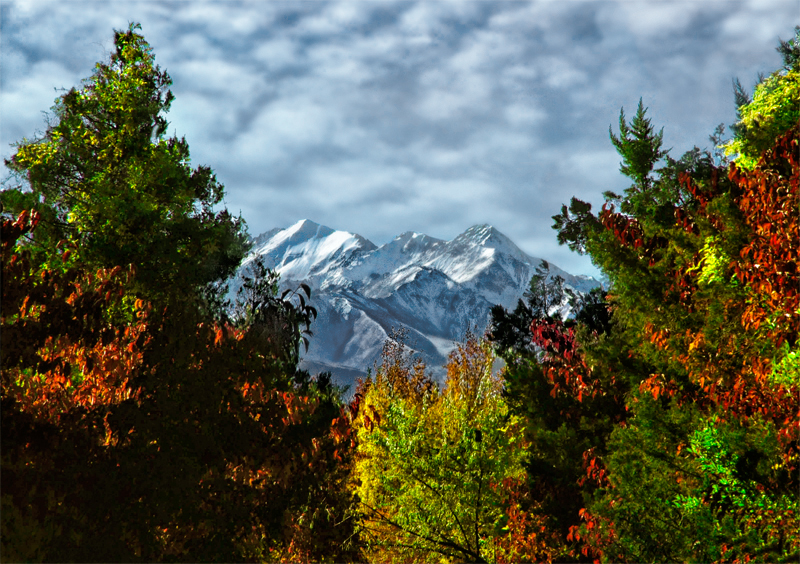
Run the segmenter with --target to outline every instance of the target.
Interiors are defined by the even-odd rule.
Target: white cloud
[[[180,86],[190,91],[197,92],[211,93],[217,96],[223,96],[229,101],[233,102],[237,105],[245,104],[261,91],[267,89],[264,79],[247,66],[221,59],[209,58],[204,57],[182,62],[171,74],[176,82],[180,81]]]
[[[344,82],[353,87],[369,79],[374,71],[361,60],[361,53],[353,50],[351,46],[347,44],[321,47],[315,47],[309,51],[309,61],[315,68],[315,75],[338,83]]]
[[[168,131],[169,136],[176,132],[178,136],[186,136],[194,153],[202,149],[202,145],[209,142],[213,143],[227,132],[235,131],[236,127],[235,115],[229,111],[224,111],[219,100],[205,93],[191,92],[180,92],[173,104],[171,110],[167,115],[170,125]],[[205,117],[201,120],[197,119],[198,114]]]
[[[202,27],[205,35],[217,39],[229,40],[233,37],[249,36],[262,26],[271,24],[274,17],[274,6],[268,2],[261,2],[245,4],[229,2],[193,0],[182,4],[180,9],[172,11],[177,24],[189,24]]]
[[[499,194],[499,187],[476,174],[474,177],[453,179],[441,178],[428,178],[419,180],[417,185],[422,193],[427,194],[423,206],[434,210],[460,210],[466,208],[473,208],[476,201],[480,201],[485,204],[494,201]],[[484,210],[479,210],[478,215],[482,214]]]
[[[529,105],[518,103],[507,106],[504,110],[505,119],[511,126],[529,126],[540,122],[548,116],[542,109]]]
[[[586,271],[587,259],[572,256],[556,245],[549,218],[573,195],[595,202],[602,190],[625,187],[607,131],[623,105],[631,115],[640,96],[677,157],[694,143],[702,146],[715,124],[734,119],[730,80],[737,75],[749,86],[759,71],[770,72],[780,65],[776,38],[790,39],[797,19],[797,0],[757,0],[730,2],[351,2],[100,2],[27,0],[3,3],[0,25],[0,136],[4,145],[44,127],[40,112],[52,106],[55,86],[76,86],[111,49],[113,28],[124,29],[129,21],[140,21],[159,62],[175,79],[171,130],[188,136],[194,164],[210,164],[227,187],[230,207],[242,210],[254,233],[308,217],[382,242],[409,228],[450,239],[475,222],[490,222],[513,238],[526,252]]]
[[[329,137],[337,119],[336,115],[332,114],[319,104],[312,100],[297,99],[290,102],[286,100],[269,105],[259,116],[250,129],[255,132],[267,131],[282,143],[297,146],[305,146],[323,143]]]
[[[498,70],[498,66],[504,66],[509,59],[514,59],[521,54],[522,45],[497,32],[478,31],[467,38],[462,49],[453,56],[448,62],[450,67],[459,72],[493,71]]]
[[[418,106],[418,112],[424,117],[434,120],[443,120],[452,119],[462,112],[469,110],[481,111],[488,104],[491,92],[491,83],[490,78],[479,73],[460,73],[444,72],[437,70],[428,70],[421,77],[419,83],[425,93]]]
[[[588,79],[587,73],[576,66],[573,62],[562,56],[553,56],[549,57],[543,57],[538,61],[538,65],[544,77],[545,83],[549,86],[556,89],[567,89],[574,88],[586,83]]]
[[[325,9],[318,13],[303,18],[296,28],[296,33],[315,35],[333,35],[346,32],[351,28],[362,25],[369,17],[370,4],[365,4],[354,2],[335,2],[325,6]]]
[[[301,56],[298,52],[297,46],[295,42],[285,37],[273,38],[257,43],[252,52],[254,58],[258,61],[266,63],[268,72],[276,72],[298,64]]]
[[[43,112],[48,113],[56,100],[62,93],[54,88],[69,87],[77,81],[75,75],[62,65],[54,61],[43,61],[28,65],[22,56],[8,57],[25,71],[22,76],[15,80],[8,86],[4,84],[0,96],[0,120],[3,124],[2,139],[3,143],[2,156],[9,156],[14,151],[8,144],[27,138],[31,139],[36,137],[37,132],[42,132],[47,128]],[[6,55],[2,60],[6,62]]]
[[[420,36],[428,36],[436,34],[440,28],[442,19],[447,16],[454,14],[456,6],[451,2],[415,2],[413,6],[402,14],[400,21],[400,27],[404,32]],[[464,1],[463,5],[470,4],[470,3]]]
[[[165,55],[176,61],[194,60],[201,56],[204,59],[218,59],[224,56],[222,49],[214,44],[209,37],[198,31],[194,31],[180,34],[171,41],[164,50],[156,53],[157,62]]]
[[[704,9],[703,2],[623,2],[605,5],[614,15],[608,19],[618,22],[626,32],[649,42],[660,40],[685,32],[696,15]]]

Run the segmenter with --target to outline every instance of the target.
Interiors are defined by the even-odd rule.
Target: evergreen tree
[[[796,514],[800,380],[796,353],[800,328],[800,283],[798,275],[800,224],[797,213],[798,144],[795,41],[780,44],[786,68],[759,83],[752,99],[738,86],[741,126],[730,145],[739,155],[727,170],[716,167],[714,155],[695,148],[675,161],[662,148],[663,135],[652,127],[641,103],[631,124],[621,115],[619,135],[610,134],[622,160],[621,170],[633,183],[622,195],[606,192],[604,207],[595,216],[590,205],[574,198],[554,219],[559,242],[591,257],[610,282],[609,291],[586,297],[573,325],[520,308],[513,315],[495,307],[492,332],[507,363],[506,394],[513,412],[523,417],[530,446],[526,466],[530,487],[572,547],[572,557],[613,561],[793,561],[800,552],[800,522]]]
[[[224,189],[207,166],[191,168],[188,142],[184,138],[166,137],[168,123],[165,116],[173,101],[170,76],[155,65],[151,47],[138,32],[140,25],[132,23],[126,31],[115,31],[115,48],[109,62],[98,63],[94,73],[79,89],[73,88],[57,99],[52,118],[42,138],[18,142],[16,153],[5,163],[26,185],[0,193],[5,210],[15,215],[25,209],[38,209],[42,218],[33,243],[41,260],[53,256],[58,241],[70,241],[83,264],[93,268],[133,264],[138,271],[134,283],[138,297],[163,300],[167,295],[194,294],[211,283],[228,278],[238,266],[247,248],[244,223],[227,212],[215,210],[223,202]]]
[[[340,522],[351,500],[333,454],[349,442],[339,391],[324,374],[316,378],[298,369],[299,349],[315,312],[305,301],[310,289],[278,296],[274,275],[260,268],[246,281],[235,322],[210,307],[209,293],[237,267],[245,248],[243,223],[213,209],[222,199],[222,188],[207,168],[190,169],[186,141],[162,137],[167,125],[161,113],[170,107],[169,77],[155,66],[149,47],[134,26],[115,34],[116,50],[109,64],[101,63],[84,88],[62,95],[55,109],[58,120],[39,141],[21,143],[9,165],[29,181],[28,189],[2,192],[5,214],[18,217],[2,220],[1,377],[2,453],[2,558],[23,561],[232,561],[310,558],[351,559],[343,541],[353,534],[353,524]],[[308,542],[308,526],[325,526],[329,545]]]
[[[586,555],[613,561],[712,561],[754,558],[790,562],[800,551],[799,524],[792,507],[797,465],[798,374],[795,353],[798,330],[797,250],[800,246],[796,208],[797,129],[776,134],[775,123],[766,130],[773,146],[758,156],[757,164],[745,153],[726,171],[716,168],[711,154],[695,149],[676,161],[663,154],[664,168],[654,170],[654,156],[660,154],[661,137],[639,119],[641,136],[626,135],[636,125],[622,126],[620,138],[611,135],[633,184],[623,195],[606,193],[606,204],[597,217],[586,207],[580,216],[566,207],[554,218],[560,241],[586,250],[610,281],[607,319],[589,322],[602,332],[579,325],[573,336],[557,327],[532,325],[533,338],[549,347],[551,354],[508,392],[516,398],[511,404],[527,410],[530,433],[540,433],[547,407],[533,408],[532,383],[560,363],[563,380],[548,378],[553,385],[580,381],[570,396],[585,405],[585,389],[614,394],[620,415],[617,423],[583,442],[586,476],[580,489],[585,505],[569,534]],[[771,90],[775,107],[796,108],[789,88]]]

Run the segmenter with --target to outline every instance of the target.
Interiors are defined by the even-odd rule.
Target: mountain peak
[[[482,244],[498,234],[503,235],[492,226],[488,224],[478,224],[480,225],[475,225],[469,228],[460,236],[474,241],[479,244]]]
[[[489,224],[474,225],[448,242],[409,230],[379,247],[357,234],[329,228],[309,220],[303,220],[286,229],[272,230],[255,239],[260,242],[248,259],[261,256],[267,266],[281,273],[281,288],[294,288],[300,281],[308,283],[314,290],[313,304],[319,312],[310,346],[304,357],[305,366],[315,366],[351,378],[341,382],[351,384],[353,374],[362,374],[379,355],[390,327],[407,327],[418,342],[415,348],[431,367],[442,366],[449,352],[468,325],[482,331],[489,319],[491,308],[496,304],[512,308],[528,288],[531,277],[540,259],[526,255],[503,234]],[[566,283],[581,292],[589,291],[593,280],[570,276],[553,265],[550,273],[564,275]],[[234,296],[237,288],[234,283],[230,291]]]
[[[391,243],[387,245],[397,246],[401,245],[404,253],[418,252],[426,249],[432,245],[444,242],[440,240],[427,235],[423,233],[408,231],[397,236]]]
[[[488,224],[480,224],[471,227],[454,239],[451,243],[458,244],[467,244],[507,252],[519,257],[526,256],[508,237],[492,226]]]
[[[296,240],[306,240],[314,238],[322,238],[334,233],[334,230],[326,226],[321,225],[308,219],[304,219],[299,221],[285,230],[285,235],[289,238]]]
[[[356,254],[370,251],[375,248],[374,244],[359,235],[332,229],[305,218],[285,229],[270,231],[271,236],[267,238],[258,237],[259,244],[251,253],[243,264],[259,256],[265,257],[268,268],[274,268],[286,280],[306,280],[310,283],[319,281],[330,271],[334,271]]]

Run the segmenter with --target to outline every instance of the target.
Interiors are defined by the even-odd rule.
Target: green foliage
[[[775,49],[781,54],[784,61],[784,67],[787,71],[800,69],[800,26],[795,26],[795,38],[787,42],[782,40],[779,41],[780,45]]]
[[[31,251],[17,243],[37,222],[36,213],[3,223],[2,388],[3,554],[7,558],[79,561],[242,560],[291,543],[295,530],[283,526],[311,503],[337,512],[347,500],[337,500],[320,485],[338,474],[334,464],[317,463],[323,449],[336,442],[329,431],[332,421],[340,416],[338,396],[325,378],[309,381],[272,343],[282,334],[264,331],[273,327],[263,319],[241,328],[211,324],[197,308],[155,310],[137,299],[133,324],[109,321],[103,311],[122,300],[130,273],[119,268],[88,273],[75,268],[62,272],[35,265]],[[261,309],[275,300],[274,293],[250,295],[250,303]],[[287,329],[292,348],[300,327]]]
[[[576,312],[575,320],[563,323],[539,310],[537,315],[531,314],[525,331],[529,343],[521,347],[508,346],[503,339],[517,321],[500,307],[492,310],[491,338],[507,364],[504,370],[504,395],[512,412],[522,419],[527,450],[524,463],[531,497],[538,511],[547,516],[547,531],[563,541],[557,552],[561,558],[575,559],[581,556],[567,535],[582,522],[579,512],[586,504],[586,499],[603,482],[596,479],[601,475],[608,437],[626,414],[622,400],[627,383],[619,378],[618,363],[633,364],[620,350],[624,333],[611,320],[604,290],[597,289],[572,301]],[[580,358],[569,344],[576,335],[584,344],[586,357]],[[558,284],[547,283],[537,288],[543,295],[558,292]],[[587,388],[580,374],[590,371],[594,380],[592,389]],[[587,473],[587,465],[591,463],[591,476]],[[610,366],[616,373],[607,371]]]
[[[101,63],[82,89],[65,93],[55,105],[56,119],[41,140],[21,142],[9,166],[29,183],[28,188],[2,191],[4,212],[20,216],[2,224],[2,444],[2,555],[9,561],[237,561],[291,558],[351,560],[354,554],[345,541],[354,534],[353,522],[341,523],[353,501],[345,487],[347,468],[338,464],[351,450],[340,392],[325,374],[315,378],[297,368],[300,346],[316,313],[307,286],[278,297],[275,274],[257,267],[232,309],[240,313],[232,323],[225,311],[224,280],[238,265],[246,247],[243,223],[213,209],[222,201],[223,190],[206,167],[191,170],[186,140],[165,139],[169,76],[154,66],[150,48],[133,25],[125,32],[117,32],[111,63]],[[316,524],[327,528],[315,544],[307,531]]]
[[[559,276],[551,276],[548,262],[542,260],[536,269],[529,284],[529,289],[523,294],[530,309],[530,314],[534,317],[547,317],[554,314],[558,315],[558,310],[570,300],[574,300],[576,296],[570,288],[564,286],[564,279]]]
[[[300,361],[300,345],[303,344],[307,350],[311,332],[310,327],[317,314],[316,309],[305,301],[311,298],[311,289],[307,284],[301,283],[297,291],[285,290],[279,298],[279,274],[266,268],[263,263],[263,259],[259,257],[248,264],[244,269],[243,282],[237,294],[237,301],[233,309],[234,321],[241,327],[257,326],[269,339],[276,357],[283,358],[292,371]]]
[[[675,455],[698,419],[698,414],[694,406],[687,406],[683,409],[671,409],[669,404],[644,397],[634,404],[637,415],[625,426],[614,430],[608,445],[609,453],[605,460],[609,475],[609,487],[596,493],[588,508],[592,513],[605,516],[613,522],[614,536],[605,540],[603,550],[605,557],[613,561],[659,562],[664,561],[713,561],[715,556],[704,553],[697,554],[697,549],[706,550],[706,544],[702,541],[693,546],[697,540],[703,539],[706,531],[696,528],[697,524],[685,519],[673,501],[685,492],[686,480],[695,470],[686,459]],[[684,482],[675,481],[675,476],[680,476]]]
[[[197,308],[155,310],[141,300],[134,302],[134,323],[108,319],[103,311],[123,301],[131,273],[118,268],[87,273],[76,267],[63,272],[36,265],[30,250],[17,242],[36,225],[36,213],[3,222],[2,371],[2,536],[4,557],[14,560],[121,561],[180,559],[192,561],[266,559],[276,550],[287,550],[303,532],[293,525],[302,520],[326,524],[329,544],[306,550],[316,559],[352,556],[343,545],[354,529],[339,522],[351,503],[342,471],[331,453],[341,442],[331,425],[342,417],[339,392],[325,375],[312,379],[292,362],[300,326],[284,327],[302,317],[299,311],[270,323],[267,312],[277,299],[271,287],[256,289],[248,297],[250,305],[262,312],[252,323],[238,327],[211,323]],[[313,512],[314,508],[328,512],[330,520]],[[284,301],[281,311],[288,312],[292,303]],[[289,342],[288,352],[275,344]]]
[[[586,254],[588,241],[593,232],[601,230],[601,224],[591,211],[591,204],[573,197],[570,202],[569,209],[566,205],[562,205],[561,213],[553,217],[555,223],[553,228],[558,230],[557,241],[561,244],[567,244],[572,251],[581,254]]]
[[[553,503],[571,508],[558,521],[570,527],[567,537],[581,555],[608,561],[793,561],[800,550],[800,522],[796,514],[798,411],[796,351],[800,317],[797,270],[800,229],[796,214],[798,97],[795,41],[780,44],[787,68],[758,84],[752,101],[738,84],[736,90],[741,122],[728,148],[736,146],[740,158],[726,170],[715,167],[719,157],[696,149],[675,161],[661,150],[662,136],[652,128],[641,104],[630,125],[622,117],[619,137],[611,136],[623,162],[621,169],[634,183],[621,195],[606,192],[604,209],[595,217],[588,205],[565,206],[554,219],[560,243],[588,253],[611,283],[604,301],[606,318],[597,317],[598,295],[587,300],[573,327],[531,314],[527,319],[493,311],[494,335],[508,364],[507,393],[512,411],[524,417],[529,444],[528,481],[555,495]],[[508,325],[529,320],[532,342],[542,350],[539,354],[504,337],[513,334]],[[573,479],[557,491],[548,470]],[[592,421],[587,433],[578,421]],[[547,441],[556,428],[558,440]]]
[[[776,137],[795,125],[800,117],[800,70],[792,70],[784,74],[777,72],[756,86],[752,101],[738,109],[741,117],[737,123],[734,138],[724,145],[725,154],[731,156],[736,155],[736,164],[744,168],[752,169],[756,164],[761,153],[768,148]]]
[[[797,124],[800,119],[800,66],[798,55],[800,51],[800,26],[795,28],[796,37],[787,42],[781,41],[778,50],[784,58],[784,70],[776,72],[756,85],[752,99],[746,94],[740,84],[736,80],[735,91],[739,121],[733,126],[734,138],[723,146],[726,155],[736,156],[736,162],[739,167],[750,170],[754,168],[761,154],[770,147],[776,138]]]
[[[756,481],[762,481],[776,460],[779,449],[773,428],[763,423],[755,423],[749,429],[723,423],[715,417],[691,435],[687,456],[698,468],[699,478],[695,484],[695,495],[677,495],[674,502],[683,515],[682,521],[693,524],[703,534],[705,558],[715,560],[748,554],[748,549],[763,558],[768,556],[776,561],[790,561],[792,556],[785,554],[773,524],[767,524],[765,520],[780,520],[791,514],[796,507],[796,499],[790,493],[776,494],[764,488],[753,487]],[[771,534],[764,535],[764,525]]]
[[[551,275],[549,263],[543,260],[537,266],[528,288],[518,302],[514,311],[510,312],[498,304],[491,309],[490,338],[499,354],[505,358],[506,354],[514,355],[523,351],[534,352],[530,327],[533,319],[560,319],[560,309],[568,304],[574,305],[582,300],[569,287],[565,287],[563,277]]]
[[[225,281],[245,252],[244,224],[217,209],[223,190],[206,167],[191,169],[186,141],[165,137],[170,78],[155,65],[150,48],[134,26],[115,35],[116,51],[83,86],[58,98],[54,121],[41,139],[21,142],[9,165],[29,185],[0,193],[5,213],[19,216],[2,222],[2,488],[0,518],[3,559],[24,561],[320,561],[455,562],[578,561],[795,562],[800,556],[800,521],[797,510],[799,447],[800,221],[798,217],[798,38],[780,45],[786,69],[759,83],[752,99],[737,85],[740,123],[726,148],[740,156],[726,171],[716,166],[720,156],[694,149],[675,161],[662,149],[663,131],[656,132],[641,101],[630,124],[620,113],[619,135],[609,133],[632,185],[621,195],[608,192],[600,214],[576,198],[554,218],[559,242],[588,255],[610,280],[610,287],[575,296],[543,261],[514,311],[492,308],[491,346],[471,335],[450,355],[443,387],[430,378],[423,363],[410,357],[401,332],[385,343],[382,363],[345,406],[327,374],[314,377],[297,366],[316,314],[307,284],[278,295],[278,276],[254,261],[234,305],[224,302]],[[506,365],[500,374],[493,372],[493,347]],[[558,309],[569,302],[575,319],[561,319]]]
[[[647,191],[651,184],[650,175],[658,161],[666,155],[666,151],[661,149],[663,137],[663,129],[656,134],[650,119],[645,117],[646,111],[640,98],[636,114],[630,124],[626,122],[624,110],[620,110],[619,126],[620,134],[618,138],[609,127],[609,135],[613,144],[622,158],[620,172],[634,180],[636,189],[640,191]]]
[[[700,250],[701,259],[698,265],[687,270],[687,272],[699,272],[697,280],[700,285],[707,285],[717,282],[725,282],[726,279],[724,275],[730,262],[730,258],[721,250],[716,245],[716,236],[709,236]]]
[[[364,410],[361,418],[356,474],[362,509],[362,535],[367,542],[369,558],[384,561],[493,561],[497,554],[496,539],[501,536],[504,518],[503,493],[496,487],[505,479],[522,475],[521,456],[523,451],[516,418],[510,415],[501,395],[501,382],[492,372],[493,357],[487,346],[470,337],[466,345],[452,354],[448,366],[448,379],[443,392],[429,386],[422,394],[399,394],[385,373],[400,369],[407,378],[414,378],[413,365],[394,354],[386,356],[364,398]],[[393,359],[401,363],[386,364]]]
[[[63,238],[73,242],[84,263],[96,268],[133,264],[137,267],[136,292],[141,298],[165,300],[165,292],[181,288],[194,292],[212,282],[227,278],[238,265],[247,248],[243,221],[232,217],[226,210],[214,211],[223,200],[224,190],[208,167],[190,168],[189,146],[184,138],[164,137],[168,123],[164,116],[173,102],[170,76],[155,65],[151,49],[133,23],[127,31],[115,31],[115,50],[108,63],[97,63],[95,72],[80,89],[71,89],[55,101],[53,120],[41,139],[19,141],[15,155],[5,163],[28,186],[2,192],[4,209],[15,214],[30,207],[41,211],[43,228],[37,231],[35,245],[43,260],[52,256],[56,243]]]
[[[775,384],[790,387],[800,385],[800,350],[791,350],[787,342],[777,352],[776,356],[773,360],[770,376],[771,381]]]

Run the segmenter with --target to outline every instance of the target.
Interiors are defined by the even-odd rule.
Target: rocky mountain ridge
[[[241,274],[255,258],[262,257],[263,263],[281,274],[281,288],[296,288],[302,281],[312,288],[312,303],[318,311],[309,348],[303,357],[303,366],[314,372],[330,370],[340,383],[349,384],[368,370],[379,357],[383,343],[393,328],[405,327],[409,334],[409,344],[423,359],[435,375],[442,376],[447,355],[468,329],[483,332],[489,321],[489,311],[496,303],[512,309],[524,293],[541,259],[527,255],[497,229],[488,225],[475,225],[448,242],[419,233],[406,232],[380,247],[358,234],[332,229],[309,220],[303,220],[285,229],[273,229],[253,239],[252,249],[232,286],[234,292],[240,282]],[[571,275],[550,263],[550,273],[564,278],[566,285],[579,292],[586,292],[601,283],[591,277]]]

